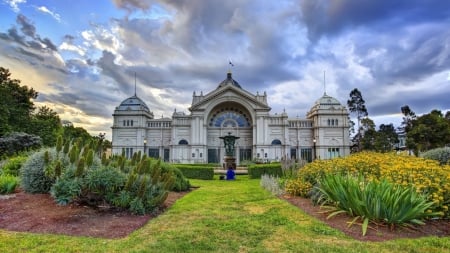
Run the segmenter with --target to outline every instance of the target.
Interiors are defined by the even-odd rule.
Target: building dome
[[[242,89],[238,82],[233,79],[232,77],[232,73],[230,72],[227,73],[227,78],[223,81],[220,83],[218,87],[223,87],[229,84],[233,85],[241,89]]]
[[[121,111],[135,111],[142,110],[150,113],[150,111],[148,107],[140,98],[135,95],[126,99],[117,107],[116,106],[116,110]]]
[[[324,95],[316,101],[312,109],[342,109],[345,107],[335,98],[330,96],[325,93],[324,94]]]

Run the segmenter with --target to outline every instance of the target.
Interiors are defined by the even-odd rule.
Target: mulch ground
[[[95,208],[73,204],[62,206],[57,205],[52,197],[48,194],[29,194],[22,192],[14,193],[16,194],[0,196],[0,229],[23,232],[42,233],[84,236],[107,238],[117,238],[124,237],[144,225],[151,219],[156,215],[134,215],[129,212],[108,208]],[[170,192],[168,197],[165,201],[163,211],[172,205],[178,199],[185,195],[188,192]]]
[[[157,215],[134,215],[128,212],[109,208],[100,208],[94,209],[90,207],[74,204],[63,206],[58,206],[49,194],[29,194],[21,192],[9,195],[0,195],[0,229],[23,232],[58,234],[110,238],[119,238],[124,237],[144,225]],[[423,226],[416,226],[412,228],[405,228],[399,227],[392,231],[385,226],[371,224],[371,229],[368,229],[366,236],[362,236],[361,226],[356,224],[348,227],[347,223],[352,219],[345,215],[339,215],[327,220],[327,216],[319,206],[314,206],[309,199],[285,195],[280,197],[314,217],[358,240],[367,241],[382,241],[400,238],[414,238],[428,236],[450,236],[450,220],[429,221]],[[176,193],[172,191],[165,202],[162,212],[171,206],[175,201],[184,196],[187,192]]]
[[[329,219],[327,219],[328,213],[324,213],[324,210],[319,206],[314,206],[309,198],[307,199],[299,197],[295,197],[287,195],[284,195],[279,197],[298,207],[310,215],[322,221],[330,226],[343,232],[347,235],[355,239],[362,241],[383,241],[402,238],[416,238],[430,236],[437,236],[439,237],[450,236],[450,220],[434,220],[426,221],[426,224],[421,226],[403,227],[397,227],[392,230],[386,226],[383,225],[369,224],[369,228],[365,236],[362,235],[361,222],[360,222],[349,227],[348,224],[354,219],[345,214],[340,214]]]

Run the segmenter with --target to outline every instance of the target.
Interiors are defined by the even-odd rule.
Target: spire
[[[138,96],[136,94],[136,72],[134,73],[135,79],[135,89],[134,96]]]
[[[328,95],[326,93],[326,80],[325,75],[326,71],[324,71],[324,77],[323,81],[324,89],[324,95]]]

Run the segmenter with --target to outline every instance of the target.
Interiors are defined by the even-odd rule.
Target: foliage
[[[435,204],[424,195],[417,193],[413,186],[409,186],[395,185],[384,179],[380,181],[367,181],[361,176],[357,177],[349,175],[335,174],[328,174],[319,180],[319,190],[323,195],[322,204],[331,206],[332,213],[328,216],[329,218],[337,214],[344,212],[355,218],[351,224],[360,218],[363,222],[362,229],[365,236],[369,222],[384,223],[388,224],[392,228],[396,225],[402,225],[409,223],[423,225],[422,219],[434,217],[438,214],[431,212],[431,208]]]
[[[4,230],[0,231],[0,252],[21,252],[25,251],[36,252],[136,252],[245,252],[315,252],[319,253],[340,252],[350,253],[369,252],[450,252],[450,236],[432,236],[417,238],[404,238],[400,240],[390,240],[383,242],[361,242],[329,226],[292,205],[288,202],[272,195],[260,187],[260,180],[250,180],[245,176],[238,176],[237,180],[232,182],[213,180],[191,180],[191,184],[200,187],[180,199],[167,211],[124,238],[110,239],[81,236],[53,235],[37,233],[25,233]],[[384,236],[374,231],[367,232],[382,240]]]
[[[74,177],[74,170],[69,170],[59,178],[56,181],[51,188],[50,192],[52,196],[59,205],[66,205],[71,202],[78,197],[81,193],[82,184],[81,179]]]
[[[81,202],[88,205],[95,206],[106,203],[122,208],[126,208],[135,213],[140,214],[152,212],[158,209],[168,196],[168,191],[176,188],[182,191],[190,187],[189,183],[178,170],[167,165],[161,165],[161,161],[148,158],[139,154],[134,155],[131,161],[122,156],[117,156],[106,162],[101,160],[97,151],[100,143],[97,139],[83,144],[81,139],[73,141],[71,147],[64,148],[65,151],[58,152],[54,149],[54,154],[50,152],[44,153],[44,160],[48,165],[44,168],[47,176],[56,180],[51,189],[51,193],[57,203],[65,205],[73,201]],[[59,144],[58,150],[62,150],[62,144]]]
[[[53,149],[44,149],[34,153],[30,155],[26,162],[23,165],[21,171],[21,185],[24,190],[29,193],[45,193],[49,192],[50,188],[54,182],[54,178],[47,176],[45,172],[45,169],[48,164],[45,160],[45,154],[51,153],[55,155],[56,151]]]
[[[440,165],[450,164],[450,147],[445,147],[441,148],[436,148],[428,151],[421,154],[421,157],[434,160],[439,161]]]
[[[13,193],[19,183],[19,178],[15,176],[5,174],[1,174],[3,175],[0,175],[0,194],[6,194]]]
[[[185,191],[189,190],[191,186],[189,181],[178,168],[168,163],[161,162],[161,168],[164,174],[165,173],[172,173],[174,177],[174,185],[172,189],[171,190],[176,192]]]
[[[47,106],[39,107],[37,112],[31,115],[31,120],[28,127],[27,132],[41,137],[44,146],[54,146],[56,143],[56,139],[58,135],[59,131],[62,126],[58,114]]]
[[[255,164],[248,166],[248,174],[250,179],[257,179],[261,178],[261,176],[265,174],[275,176],[281,177],[283,175],[281,165],[280,163],[272,163],[268,164]]]
[[[361,140],[361,144],[362,150],[370,151],[385,152],[390,152],[393,148],[396,143],[398,143],[398,136],[394,127],[393,124],[384,125],[386,124],[381,124],[378,131],[375,130],[375,125],[371,119],[366,118],[362,120],[364,133]],[[370,121],[370,125],[364,126],[368,121]]]
[[[29,88],[26,86],[21,86],[21,81],[16,79],[11,79],[11,74],[8,69],[1,67],[0,68],[0,137],[11,131],[25,132],[28,128],[32,113],[34,109],[34,104],[32,100],[36,98],[38,94],[33,88]]]
[[[284,194],[284,190],[283,189],[280,185],[280,178],[279,178],[276,176],[274,176],[265,174],[261,176],[260,184],[261,186],[262,187],[270,192],[275,195],[280,195]]]
[[[416,118],[416,117],[415,113],[410,109],[411,108],[407,105],[401,107],[401,111],[404,116],[401,124],[401,128],[400,128],[403,132],[407,132],[406,133],[410,131],[412,127],[412,120],[413,122]]]
[[[7,175],[18,176],[21,168],[23,164],[27,159],[27,156],[23,155],[18,155],[20,156],[13,157],[8,159],[1,169],[0,174],[1,175]]]
[[[10,156],[18,153],[22,151],[26,151],[36,149],[41,147],[42,143],[41,138],[38,136],[25,133],[17,132],[12,132],[0,138],[0,156],[5,155]]]
[[[214,176],[214,167],[213,167],[206,165],[202,165],[204,166],[198,165],[174,164],[175,167],[180,170],[185,177],[191,179],[195,179],[212,180]]]
[[[356,114],[356,117],[358,122],[357,129],[356,142],[358,146],[358,151],[362,150],[361,149],[361,137],[362,137],[360,125],[361,119],[368,116],[367,107],[366,109],[365,102],[360,91],[356,88],[349,93],[350,98],[347,102],[348,108],[350,112]]]
[[[450,143],[450,120],[444,117],[441,111],[433,110],[429,114],[425,114],[411,121],[411,126],[407,134],[406,144],[410,149],[414,150],[416,155],[422,152],[432,149],[445,146]]]
[[[321,178],[328,174],[345,173],[349,173],[355,175],[361,175],[368,181],[385,179],[392,183],[404,186],[411,186],[415,188],[418,193],[426,194],[431,202],[435,203],[432,209],[433,212],[439,212],[448,218],[450,215],[449,209],[450,201],[450,165],[441,166],[435,161],[401,154],[391,153],[362,152],[343,158],[337,158],[330,160],[318,160],[308,164],[299,171],[297,178],[286,182],[286,191],[291,194],[307,197],[313,188]]]

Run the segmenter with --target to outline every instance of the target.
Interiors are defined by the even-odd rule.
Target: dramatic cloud
[[[112,122],[111,112],[122,101],[136,92],[156,115],[170,116],[174,109],[188,113],[193,91],[206,93],[214,90],[230,70],[243,88],[252,92],[266,93],[273,113],[280,113],[285,109],[290,117],[303,117],[318,98],[325,92],[345,104],[352,89],[358,87],[366,101],[370,117],[376,119],[376,123],[390,123],[399,113],[400,106],[407,104],[417,113],[426,113],[433,109],[449,110],[450,106],[448,96],[450,73],[450,2],[435,0],[425,2],[419,0],[381,1],[361,0],[317,1],[299,0],[262,1],[252,0],[209,1],[145,0],[113,0],[110,6],[93,2],[83,8],[82,13],[61,3],[32,8],[18,7],[26,1],[5,1],[17,14],[4,25],[8,28],[0,32],[0,55],[12,72],[30,73],[41,92],[37,102],[52,104],[64,118],[79,124],[91,131],[107,131]],[[37,13],[48,14],[58,21],[69,16],[68,23],[43,21]],[[234,67],[228,64],[229,59],[233,61]]]

